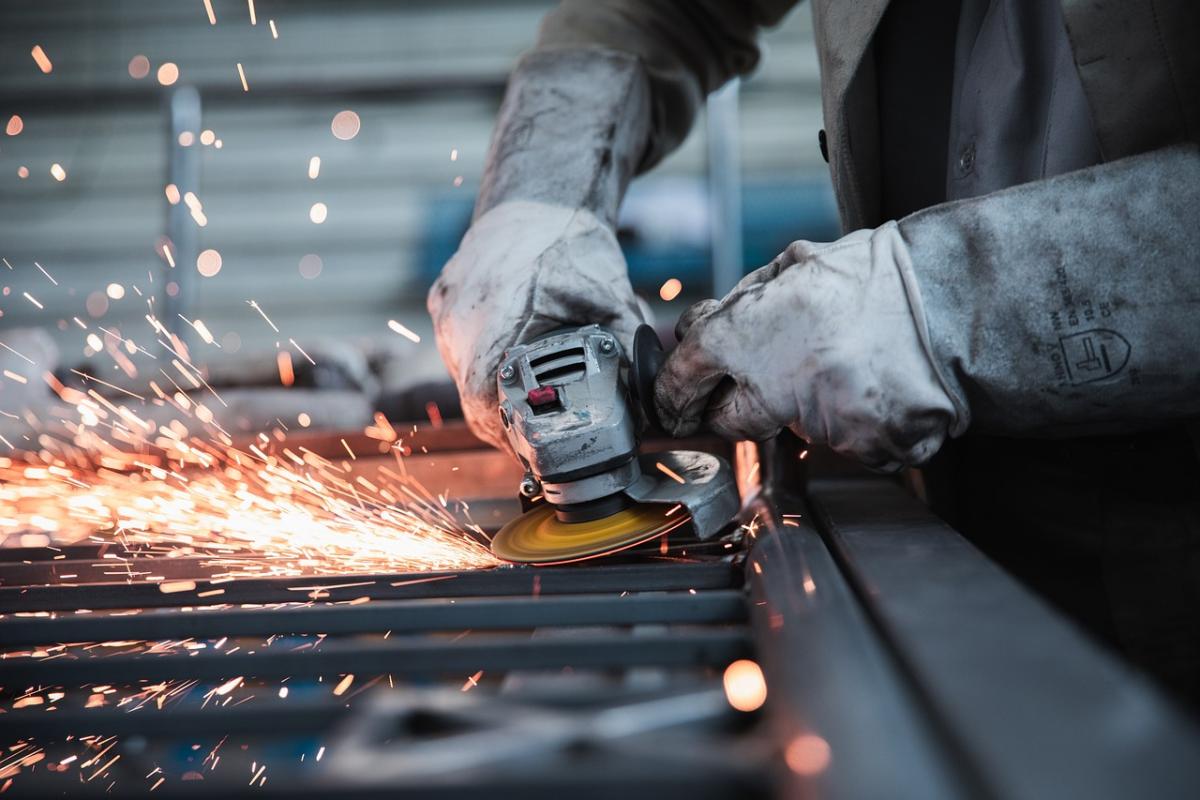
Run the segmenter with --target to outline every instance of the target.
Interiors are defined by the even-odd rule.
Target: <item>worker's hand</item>
[[[460,391],[464,416],[476,435],[499,447],[508,447],[499,422],[496,372],[506,349],[561,327],[597,323],[610,329],[627,349],[643,318],[627,276],[626,265],[612,229],[589,211],[529,201],[508,201],[494,207],[477,219],[429,292],[428,303],[439,349]]]
[[[894,222],[876,230],[858,231],[828,245],[797,241],[770,264],[745,277],[722,301],[703,301],[683,316],[678,330],[681,340],[656,380],[656,403],[663,426],[674,435],[688,435],[702,425],[727,438],[765,440],[787,426],[804,438],[860,460],[874,469],[893,470],[928,460],[951,432],[956,435],[966,428],[965,411],[957,410],[929,358],[924,316],[906,245]]]

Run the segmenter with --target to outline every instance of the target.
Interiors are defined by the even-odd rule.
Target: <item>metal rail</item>
[[[460,630],[506,630],[577,625],[714,624],[744,621],[746,613],[743,593],[731,590],[716,590],[694,594],[564,595],[541,597],[390,600],[352,606],[327,604],[264,608],[237,608],[184,612],[169,608],[122,616],[76,615],[52,619],[19,617],[0,621],[0,642],[7,646],[69,642],[141,640],[173,640],[289,634],[321,634],[336,635],[390,631],[394,634]]]
[[[366,675],[390,674],[417,677],[471,674],[476,671],[533,670],[572,668],[617,669],[644,666],[723,666],[752,652],[748,634],[739,628],[644,634],[591,634],[568,638],[531,639],[527,636],[483,634],[456,639],[439,640],[426,637],[377,641],[323,641],[319,647],[299,652],[281,645],[256,651],[198,651],[160,655],[136,654],[98,657],[8,660],[0,677],[7,688],[30,686],[76,686],[89,684],[192,679],[216,681],[242,675],[260,677],[318,676],[351,673]]]
[[[110,583],[104,584],[0,587],[0,613],[166,607],[183,605],[196,606],[252,603],[257,604],[286,603],[308,599],[349,600],[367,596],[373,600],[431,597],[500,596],[638,591],[677,591],[732,588],[740,584],[739,570],[726,561],[690,562],[645,562],[598,567],[532,568],[502,568],[456,572],[442,572],[262,578],[211,581],[197,580],[195,592],[164,594],[156,583]],[[198,596],[216,590],[223,590],[221,594]]]

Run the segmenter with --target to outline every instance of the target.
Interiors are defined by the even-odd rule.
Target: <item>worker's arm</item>
[[[859,231],[829,245],[796,242],[773,263],[744,279],[724,300],[698,306],[682,321],[687,333],[658,378],[655,397],[665,425],[680,434],[705,424],[730,437],[766,438],[784,427],[883,469],[923,462],[945,441],[969,428],[1010,435],[1071,435],[1139,430],[1200,415],[1200,146],[1188,143],[1008,189],[987,196],[939,205],[874,230]]]
[[[512,75],[489,150],[471,229],[431,290],[428,301],[440,350],[462,395],[464,416],[478,434],[495,444],[505,446],[497,415],[495,370],[505,350],[557,327],[595,322],[609,327],[627,347],[642,318],[614,232],[618,207],[632,175],[649,167],[684,138],[704,94],[757,63],[755,40],[759,25],[775,21],[792,2],[765,0],[569,0],[544,21],[536,48],[521,59]]]

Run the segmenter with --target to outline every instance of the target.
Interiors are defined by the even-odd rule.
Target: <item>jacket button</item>
[[[821,129],[818,134],[818,142],[821,154],[825,162],[829,164],[829,156],[826,130]]]

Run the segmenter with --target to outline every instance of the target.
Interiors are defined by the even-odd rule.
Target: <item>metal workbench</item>
[[[790,443],[738,450],[742,477],[753,475],[742,516],[717,545],[676,542],[578,566],[437,573],[240,579],[215,583],[205,558],[149,558],[158,577],[195,580],[196,592],[163,594],[154,583],[116,582],[96,568],[100,546],[0,550],[0,646],[11,653],[54,643],[141,640],[239,641],[240,649],[151,652],[73,648],[60,657],[0,661],[4,714],[0,714],[0,747],[34,740],[47,757],[14,777],[9,797],[147,793],[170,796],[403,797],[683,797],[1006,798],[1195,797],[1200,791],[1200,735],[1166,698],[1010,578],[890,480],[813,468]],[[504,455],[487,453],[459,428],[421,433],[429,453],[408,458],[411,470],[449,479],[491,530],[516,510],[514,474]],[[186,687],[164,707],[82,707],[87,692],[70,691],[55,709],[11,707],[30,688],[147,684],[176,680]],[[766,673],[767,701],[756,713],[734,711],[721,688],[723,668],[740,657],[755,659]],[[103,760],[123,756],[94,779],[48,768],[78,749],[80,735],[116,737]],[[246,676],[235,703],[209,703],[204,695],[235,676]],[[357,676],[353,692],[335,694],[330,687],[348,672]],[[475,468],[451,478],[448,465],[469,457]]]

